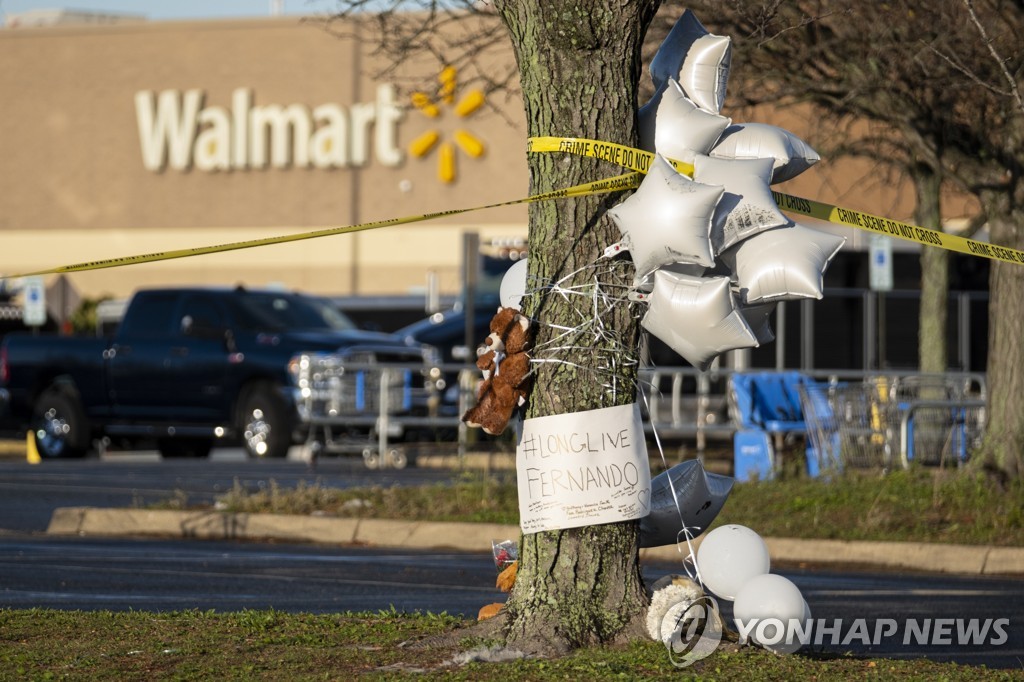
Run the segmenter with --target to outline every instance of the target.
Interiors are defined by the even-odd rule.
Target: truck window
[[[245,292],[238,299],[237,321],[240,327],[252,331],[319,330],[340,331],[355,330],[356,326],[341,312],[319,298],[285,293],[261,292]]]
[[[172,316],[178,300],[176,292],[143,292],[136,295],[125,314],[118,335],[140,338],[167,335],[171,330]]]
[[[215,330],[224,330],[229,324],[224,312],[216,302],[209,295],[190,295],[185,298],[178,316],[179,330],[183,329],[181,325],[185,317],[191,318],[191,326],[194,331],[199,332]]]

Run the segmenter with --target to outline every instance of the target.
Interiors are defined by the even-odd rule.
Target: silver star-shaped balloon
[[[718,141],[723,132],[730,126],[731,119],[702,110],[685,95],[676,80],[670,79],[639,111],[640,147],[646,150],[659,153],[667,158],[692,164],[697,153],[707,154]]]
[[[774,159],[721,159],[697,154],[694,164],[695,168],[694,179],[699,182],[724,186],[725,193],[716,210],[711,239],[716,253],[720,253],[740,241],[762,231],[789,224],[789,220],[779,209],[769,188]]]
[[[685,10],[661,44],[651,63],[649,68],[655,87],[660,88],[670,78],[677,80],[689,98],[702,108],[714,114],[719,113],[724,103],[731,64],[731,41],[730,37],[710,34],[691,10]]]
[[[732,270],[742,301],[747,304],[804,298],[822,299],[823,275],[832,259],[845,242],[846,238],[797,224],[763,232],[740,242],[735,248],[723,254],[722,259]]]
[[[636,192],[608,212],[622,233],[621,247],[630,251],[636,270],[637,282],[661,266],[676,262],[690,263],[710,268],[714,263],[710,234],[715,208],[722,196],[723,188],[696,182],[679,173],[663,157],[657,156]],[[609,250],[616,250],[614,244]]]
[[[710,156],[719,158],[740,159],[773,158],[773,167],[770,183],[775,184],[795,177],[820,160],[820,156],[803,140],[787,130],[773,125],[761,123],[742,123],[729,126],[721,133],[721,137],[710,151]]]
[[[660,270],[654,273],[654,289],[650,297],[650,306],[641,322],[642,326],[693,365],[702,371],[706,370],[716,356],[725,351],[759,345],[757,337],[737,308],[730,289],[730,280],[726,277],[703,278]]]

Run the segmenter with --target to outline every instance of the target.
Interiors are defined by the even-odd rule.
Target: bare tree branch
[[[985,27],[980,20],[975,11],[973,0],[961,0],[967,10],[972,21],[981,36],[986,47],[998,66],[1009,86],[1011,94],[1023,114],[1024,112],[1024,99],[1019,88],[1016,80],[1006,67],[1006,62],[1001,56],[997,50]]]
[[[987,82],[975,73],[954,56],[938,49],[933,44],[929,44],[925,47],[936,56],[947,63],[953,68],[959,71],[970,80],[979,86],[1000,96],[1007,97],[1013,96],[1011,92],[1007,90],[1002,90]]]

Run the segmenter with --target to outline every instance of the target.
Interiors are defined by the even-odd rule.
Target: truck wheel
[[[195,438],[187,437],[159,439],[157,447],[162,457],[166,459],[177,458],[204,458],[208,457],[213,446],[213,439],[197,437]]]
[[[31,425],[39,455],[44,458],[71,457],[82,457],[87,453],[89,430],[77,398],[69,391],[56,388],[48,388],[40,395],[34,406]]]
[[[242,435],[243,445],[248,455],[254,458],[285,458],[291,445],[292,425],[288,406],[272,384],[258,384],[246,391],[240,403],[241,409],[240,431]]]

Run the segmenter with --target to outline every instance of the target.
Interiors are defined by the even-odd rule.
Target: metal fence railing
[[[817,458],[820,470],[837,467],[890,469],[909,466],[913,462],[934,465],[964,462],[984,434],[985,418],[985,376],[975,373],[925,375],[917,373],[811,372],[799,387],[803,426],[793,432],[798,448],[806,444],[807,456]],[[308,396],[309,445],[319,452],[361,452],[370,465],[404,465],[407,460],[402,449],[411,444],[442,442],[463,454],[471,444],[471,434],[459,418],[475,401],[481,374],[475,367],[445,366],[440,369],[450,379],[447,393],[431,401],[409,400],[410,376],[418,376],[422,368],[392,364],[384,366],[360,366],[358,375],[349,368],[344,381],[325,382],[323,391]],[[730,449],[738,424],[729,398],[731,370],[717,368],[703,373],[689,367],[647,368],[640,372],[640,399],[647,433],[657,432],[660,439],[685,439],[694,443],[699,458],[714,441]],[[332,394],[330,387],[349,389],[348,397]],[[373,390],[386,385],[390,390]]]

